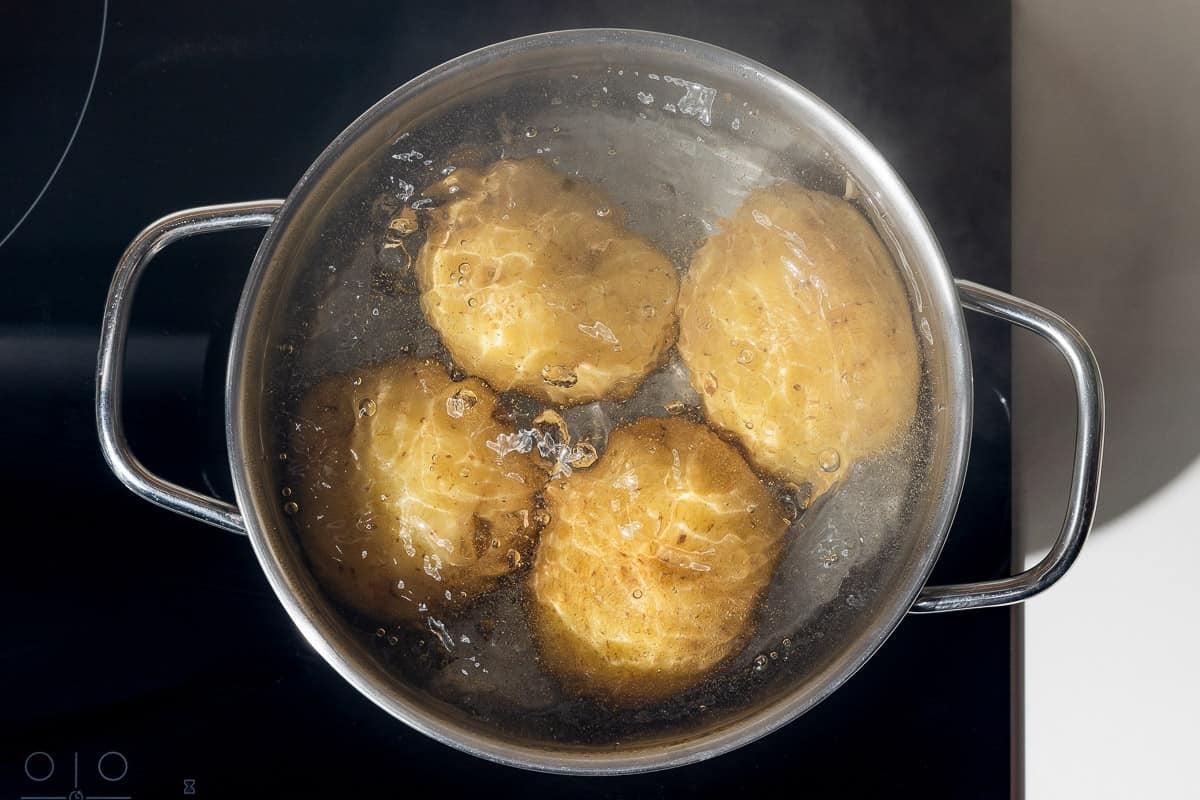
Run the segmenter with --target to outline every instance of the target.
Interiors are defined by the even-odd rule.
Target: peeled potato
[[[302,401],[291,438],[291,464],[298,479],[292,493],[301,539],[320,583],[348,605],[373,618],[390,621],[416,617],[419,612],[445,610],[467,602],[492,588],[497,578],[513,570],[530,550],[535,529],[535,497],[546,477],[529,455],[513,452],[501,457],[486,444],[512,429],[494,418],[498,397],[477,378],[455,383],[437,364],[406,359],[398,363],[330,379],[316,386]]]
[[[544,662],[570,687],[621,704],[657,699],[697,682],[740,646],[749,634],[757,599],[768,583],[788,524],[779,507],[736,450],[705,427],[678,419],[644,418],[612,432],[606,453],[595,467],[550,484],[545,495],[550,520],[540,537],[530,582],[535,627]]]
[[[463,167],[450,175],[441,188],[454,199],[432,213],[429,235],[416,263],[422,309],[453,357],[469,374],[480,376],[499,391],[517,390],[551,403],[570,404],[628,397],[674,342],[678,280],[670,260],[645,239],[621,226],[618,209],[599,190],[554,171],[537,160],[499,161],[485,172]]]
[[[914,417],[920,375],[915,334],[899,271],[871,224],[849,203],[824,193],[782,183],[753,193],[696,254],[681,287],[679,348],[710,421],[736,436],[758,466],[791,480],[811,485],[814,497],[830,488],[855,461],[888,447]]]

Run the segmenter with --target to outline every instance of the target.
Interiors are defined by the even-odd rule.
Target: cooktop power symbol
[[[72,753],[70,775],[65,769],[60,769],[53,755],[44,751],[35,751],[28,754],[24,762],[24,772],[27,780],[26,791],[20,796],[21,800],[133,800],[130,795],[109,792],[122,790],[119,784],[125,780],[129,770],[129,762],[123,753],[111,750],[97,756],[93,771],[89,759],[85,759],[84,772],[81,776],[79,751]],[[84,781],[101,788],[98,793],[88,793],[82,788]],[[106,783],[110,788],[103,788]]]

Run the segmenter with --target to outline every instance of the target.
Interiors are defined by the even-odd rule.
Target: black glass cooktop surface
[[[172,5],[128,0],[50,0],[7,10],[0,31],[0,147],[5,164],[0,185],[0,339],[5,543],[0,572],[0,798],[123,798],[287,796],[390,797],[444,791],[477,797],[540,796],[616,797],[717,796],[756,790],[818,796],[1007,797],[1013,792],[1014,615],[1001,610],[908,618],[876,656],[829,700],[776,734],[709,762],[661,773],[609,779],[550,776],[497,766],[435,743],[390,718],[341,680],[300,637],[266,584],[247,541],[151,507],[122,488],[106,467],[97,448],[93,405],[95,349],[108,280],[124,245],[149,221],[181,207],[285,195],[322,148],[356,116],[397,85],[450,57],[504,38],[566,27],[613,26],[659,30],[714,42],[777,68],[827,100],[872,140],[900,172],[925,210],[956,275],[1007,289],[1009,244],[1010,9],[1007,3],[843,2],[510,3],[215,2]],[[127,368],[126,410],[131,444],[151,468],[176,481],[227,495],[220,400],[228,329],[258,235],[239,233],[182,243],[158,257],[138,293]],[[958,518],[934,578],[940,582],[994,578],[1010,571],[1009,338],[1001,324],[969,317],[977,397],[971,464]]]

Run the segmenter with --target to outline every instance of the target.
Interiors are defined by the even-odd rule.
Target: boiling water
[[[286,455],[297,404],[307,389],[324,378],[405,357],[437,360],[455,377],[464,377],[420,309],[413,263],[423,242],[426,211],[446,198],[431,188],[445,176],[466,166],[484,168],[498,159],[540,158],[562,173],[595,183],[624,208],[627,226],[650,238],[684,274],[694,251],[751,190],[785,179],[838,195],[854,195],[854,186],[825,153],[761,119],[754,108],[681,78],[614,66],[601,73],[522,86],[456,107],[390,137],[390,144],[364,165],[329,204],[296,270],[268,400],[276,414],[278,451]],[[926,381],[915,422],[899,448],[877,460],[841,465],[837,452],[821,456],[846,477],[809,509],[802,494],[763,479],[795,518],[748,644],[700,684],[667,700],[638,708],[610,708],[567,692],[540,666],[528,619],[525,592],[529,563],[502,579],[499,587],[453,619],[426,615],[417,627],[344,614],[395,675],[513,739],[581,745],[653,740],[727,721],[777,697],[826,664],[881,599],[906,552],[905,528],[924,483],[929,446],[921,424],[931,412]],[[587,437],[602,458],[608,435],[618,425],[645,416],[680,415],[703,422],[699,399],[674,348],[664,363],[624,402],[600,401],[560,410],[574,441]],[[515,393],[502,396],[519,430],[548,406]],[[290,469],[285,463],[279,500],[293,505],[305,500],[289,493]]]

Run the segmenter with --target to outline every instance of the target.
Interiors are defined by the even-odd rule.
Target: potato
[[[569,404],[628,397],[673,343],[676,331],[674,310],[678,289],[677,273],[668,258],[642,237],[622,227],[618,207],[594,187],[555,172],[537,160],[499,161],[485,172],[463,167],[448,176],[438,189],[453,199],[432,213],[428,237],[416,263],[422,309],[455,360],[467,373],[479,376],[499,391],[517,390],[550,403]]]
[[[681,286],[679,348],[709,420],[737,438],[760,468],[812,488],[813,497],[829,489],[856,462],[893,444],[914,418],[920,374],[912,317],[899,271],[871,224],[849,203],[824,193],[782,183],[753,193],[696,254]]]
[[[757,599],[769,582],[788,524],[779,506],[736,451],[706,427],[678,419],[643,418],[612,432],[604,457],[592,468],[551,483],[545,492],[549,521],[540,538],[529,583],[535,632],[544,663],[572,690],[619,704],[633,704],[658,699],[696,683],[744,643],[751,630]]]
[[[512,429],[494,418],[498,397],[477,378],[454,383],[440,365],[411,359],[325,380],[302,399],[291,438],[289,462],[296,478],[292,493],[301,540],[319,582],[341,601],[368,616],[389,622],[416,618],[421,611],[442,612],[472,601],[528,556],[536,530],[536,497],[547,477],[530,455],[513,452],[501,457],[486,444]]]

